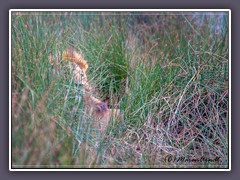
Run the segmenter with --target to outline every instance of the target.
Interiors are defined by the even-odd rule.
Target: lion
[[[84,109],[86,113],[93,116],[94,122],[94,127],[99,129],[101,133],[105,132],[108,126],[111,119],[115,122],[115,120],[120,118],[120,109],[110,109],[106,103],[100,100],[92,95],[92,89],[87,80],[87,77],[86,72],[88,68],[88,64],[86,60],[84,60],[83,55],[77,52],[70,47],[68,49],[63,51],[62,54],[62,59],[71,62],[70,65],[70,70],[73,74],[74,78],[74,82],[77,84],[83,85],[83,93]],[[52,57],[50,57],[51,61]]]

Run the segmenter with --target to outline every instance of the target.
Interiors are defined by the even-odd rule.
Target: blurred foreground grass
[[[131,168],[227,168],[228,164],[228,102],[229,44],[228,13],[223,13],[139,12],[12,12],[11,27],[11,49],[12,127],[12,167],[31,168],[51,167],[82,168],[108,167]],[[97,129],[93,129],[91,117],[82,110],[81,87],[75,85],[67,63],[60,61],[52,65],[48,57],[70,46],[77,50],[81,50],[89,64],[88,79],[101,99],[108,103],[110,107],[119,107],[124,114],[124,125],[119,123],[109,127],[106,137],[102,137]],[[218,161],[193,161],[204,157],[210,159],[220,158]],[[177,158],[170,161],[169,156]],[[185,159],[194,160],[190,162]]]

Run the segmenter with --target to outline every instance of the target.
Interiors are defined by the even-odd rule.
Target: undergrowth
[[[217,15],[213,13],[151,12],[68,12],[64,13],[38,12],[12,12],[11,27],[11,67],[12,113],[11,117],[12,161],[12,167],[54,167],[89,168],[102,167],[137,168],[228,168],[228,137],[229,133],[228,118],[229,107],[228,76],[229,72],[228,15],[223,13]],[[93,128],[91,116],[85,113],[82,102],[81,86],[75,84],[67,62],[62,61],[56,54],[71,46],[77,51],[81,51],[89,65],[87,76],[99,99],[108,103],[109,107],[119,108],[123,114],[123,121],[109,126],[105,136],[101,135],[98,130]],[[52,63],[49,58],[50,54],[58,60]]]

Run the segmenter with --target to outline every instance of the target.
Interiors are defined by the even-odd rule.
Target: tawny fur
[[[111,120],[113,120],[113,122],[120,117],[120,110],[118,109],[109,109],[106,103],[104,102],[102,102],[98,99],[89,94],[84,94],[84,107],[88,114],[93,114],[94,120],[94,126],[99,129],[102,133],[104,133]]]
[[[82,55],[74,51],[69,48],[68,50],[63,51],[62,56],[63,60],[67,60],[72,62],[78,65],[85,74],[88,68],[88,65],[86,61],[84,59]]]
[[[82,84],[84,88],[83,87],[83,92],[84,106],[86,113],[90,115],[93,115],[95,128],[99,128],[99,129],[103,134],[110,123],[111,119],[114,121],[120,117],[120,110],[118,109],[109,109],[107,105],[107,104],[96,98],[92,95],[92,89],[87,80],[86,72],[88,68],[88,66],[87,62],[80,53],[78,53],[70,48],[66,49],[68,50],[63,51],[62,55],[62,59],[73,63],[74,64],[70,64],[70,69],[73,73],[74,77],[74,82],[78,84]]]

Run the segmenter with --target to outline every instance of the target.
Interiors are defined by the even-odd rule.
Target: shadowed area
[[[107,111],[108,107],[106,103],[102,102],[98,103],[95,104],[95,109],[98,113],[102,113],[106,111]]]

